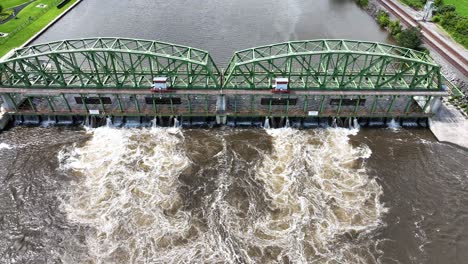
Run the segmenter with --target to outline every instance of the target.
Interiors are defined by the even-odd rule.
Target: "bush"
[[[367,7],[369,2],[369,0],[357,0],[358,5],[362,7]]]
[[[455,28],[458,22],[459,18],[456,13],[452,12],[447,12],[449,13],[444,13],[440,15],[440,24],[449,31]]]
[[[394,20],[396,21],[390,21],[390,22],[388,26],[389,30],[391,35],[395,37],[402,31],[402,27],[399,20]]]
[[[443,0],[435,0],[434,2],[435,6],[438,6],[436,7],[441,6],[443,5]]]
[[[457,24],[455,28],[456,33],[457,33],[462,36],[468,37],[468,18],[464,17],[465,18],[460,19]]]
[[[384,28],[388,26],[390,22],[389,14],[386,12],[382,10],[379,10],[377,14],[377,21],[380,26]]]
[[[0,14],[3,13],[3,7],[4,6],[0,5]]]
[[[399,45],[407,48],[414,49],[419,49],[420,46],[422,42],[422,34],[419,28],[414,27],[410,27],[410,28],[404,30],[399,33],[396,37],[398,44]]]
[[[451,12],[455,12],[456,8],[454,6],[450,5],[444,5],[440,7],[436,10],[436,12],[434,13],[439,14],[443,14]]]

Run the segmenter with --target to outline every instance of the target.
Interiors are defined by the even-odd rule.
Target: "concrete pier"
[[[437,116],[429,119],[430,130],[431,130],[437,139],[441,142],[446,142],[450,143],[455,144],[464,148],[468,149],[468,118],[466,117],[457,109],[452,105],[442,104],[440,108]]]

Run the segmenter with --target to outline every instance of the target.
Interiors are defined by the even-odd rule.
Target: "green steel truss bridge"
[[[441,75],[440,68],[427,54],[404,48],[375,42],[344,40],[326,40],[294,41],[248,49],[236,52],[224,71],[220,71],[208,52],[190,47],[154,41],[119,38],[91,38],[50,42],[17,49],[0,63],[0,93],[8,112],[14,115],[39,115],[74,116],[78,115],[123,116],[215,116],[222,119],[228,117],[260,117],[271,116],[311,118],[320,117],[429,117],[436,111],[440,98],[448,95],[461,96],[461,92]],[[169,90],[164,93],[154,93],[149,90],[155,77],[167,77]],[[288,79],[288,93],[275,93],[271,91],[276,78]]]
[[[310,41],[296,41],[265,46],[240,51],[235,53],[225,73],[226,79],[224,88],[257,89],[266,89],[271,88],[271,81],[278,76],[288,77],[290,89],[315,90],[414,90],[429,91],[440,90],[442,82],[440,68],[428,55],[417,51],[380,43],[345,40],[314,40]]]
[[[97,38],[94,39],[65,40],[36,45],[16,50],[12,56],[0,64],[1,79],[0,86],[28,88],[147,88],[152,84],[153,77],[164,75],[171,79],[171,86],[179,88],[216,88],[220,86],[220,74],[210,55],[205,51],[183,46],[154,41],[117,38]]]

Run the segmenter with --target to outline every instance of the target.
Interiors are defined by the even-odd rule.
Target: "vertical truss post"
[[[410,110],[410,108],[412,104],[413,100],[413,96],[409,96],[409,99],[406,105],[405,110],[405,114],[408,115]]]
[[[137,95],[136,94],[132,95],[134,96],[134,101],[136,109],[138,113],[142,113],[140,111],[140,107],[138,101]]]
[[[170,96],[170,104],[171,114],[174,115],[174,111],[173,98],[172,93]]]
[[[426,113],[427,112],[427,108],[428,108],[432,99],[432,96],[428,96],[426,100],[425,104],[423,108],[423,113]]]
[[[268,109],[269,115],[271,115],[272,111],[272,99],[274,98],[270,98],[269,103],[269,111]]]
[[[32,101],[30,97],[31,96],[27,96],[27,99],[31,107],[34,112],[37,112],[37,110]]]
[[[187,95],[188,109],[190,114],[192,114],[192,107],[191,103],[190,96],[188,93]]]
[[[378,78],[377,76],[377,81],[375,83],[374,88],[379,89],[380,87],[381,89],[380,84],[379,84],[387,64],[387,57],[383,57],[382,60],[382,64],[379,66],[381,67],[379,71]]]
[[[340,95],[339,105],[337,111],[337,115],[340,115],[342,106],[342,102],[343,96]]]
[[[55,112],[55,110],[50,98],[50,96],[48,96],[46,97],[48,104],[48,105],[52,112]]]
[[[341,88],[343,88],[343,86],[345,78],[347,71],[348,64],[349,60],[350,55],[351,56],[348,52],[346,55],[345,53],[346,58],[345,63],[343,68],[343,72],[341,78],[341,80],[339,86]]]
[[[331,54],[327,54],[326,57],[327,57],[326,62],[325,70],[322,83],[320,88],[322,89],[325,88],[325,87],[327,83],[328,71],[329,65],[331,58],[332,55]]]
[[[365,75],[365,71],[364,73],[362,70],[359,73],[359,80],[357,88],[359,89],[362,88],[362,81]],[[363,66],[364,67],[366,67],[369,56],[367,53],[365,56],[365,60]],[[371,65],[372,63],[372,58],[370,63]]]
[[[103,102],[101,97],[100,94],[97,94],[101,107],[103,112],[105,112],[105,110]]]
[[[320,109],[319,110],[320,114],[323,112],[325,100],[326,97],[324,96],[322,96],[322,99],[320,105]]]
[[[377,104],[379,96],[377,95],[374,96],[374,101],[371,107],[371,115],[374,115],[375,113],[375,111]]]
[[[394,103],[395,102],[397,97],[398,97],[397,95],[393,95],[392,98],[391,102],[387,110],[387,114],[388,113],[392,110]]]
[[[308,96],[306,95],[305,94],[304,99],[303,112],[306,113],[307,113],[308,103]]]
[[[86,112],[89,112],[89,109],[86,102],[86,97],[82,94],[80,94],[82,101],[84,107]]]
[[[253,95],[251,95],[251,113],[254,113],[254,104],[255,96]]]
[[[66,105],[69,112],[72,112],[72,110],[68,101],[63,93],[61,95]]]
[[[361,96],[358,96],[357,99],[356,103],[354,107],[353,114],[355,117],[357,114],[357,110],[360,103]]]
[[[123,109],[121,100],[119,95],[118,94],[114,95],[116,96],[118,103],[118,105],[120,113],[123,113],[124,112]]]
[[[234,111],[237,116],[237,95],[234,95]]]
[[[152,101],[152,105],[153,113],[156,114],[156,104],[154,96],[154,93],[152,93],[151,96]]]
[[[18,106],[15,99],[14,98],[10,93],[7,93],[6,96],[10,99],[13,104],[13,109],[14,107],[15,111],[18,111]]]

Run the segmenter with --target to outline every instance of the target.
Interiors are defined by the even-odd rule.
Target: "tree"
[[[409,28],[404,30],[399,33],[396,38],[399,45],[407,48],[414,49],[418,49],[420,46],[422,42],[422,34],[419,28],[415,27],[411,27]]]
[[[4,6],[0,5],[0,14],[4,13],[3,12],[3,7]]]

